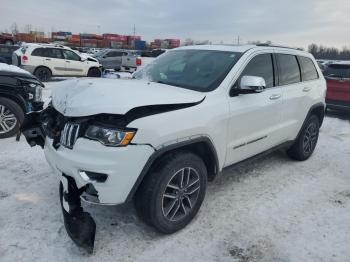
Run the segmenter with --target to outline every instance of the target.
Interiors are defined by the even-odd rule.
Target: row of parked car
[[[62,76],[77,76],[100,77],[104,69],[122,70],[134,72],[142,63],[140,56],[136,53],[132,51],[126,50],[104,49],[92,55],[82,53],[65,46],[54,44],[23,44],[22,46],[6,45],[0,45],[0,62],[15,65],[26,70],[34,75],[40,80],[45,82],[49,80],[53,77]]]

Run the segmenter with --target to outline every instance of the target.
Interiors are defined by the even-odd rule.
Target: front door
[[[63,50],[63,53],[65,61],[65,67],[66,75],[69,76],[86,76],[87,74],[86,70],[84,65],[85,65],[83,61],[81,61],[81,57],[74,52],[70,50]]]
[[[233,164],[262,152],[274,146],[276,146],[283,140],[283,136],[280,131],[279,123],[281,122],[282,110],[282,91],[280,87],[276,86],[275,73],[275,65],[272,54],[268,53],[261,53],[251,57],[243,71],[233,87],[234,88],[239,88],[240,79],[244,76],[256,76],[264,78],[266,83],[266,89],[260,93],[246,94],[235,96],[229,98],[230,112],[230,116],[228,130],[228,140],[225,166]]]

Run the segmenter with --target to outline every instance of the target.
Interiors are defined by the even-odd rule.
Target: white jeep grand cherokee
[[[207,181],[211,181],[226,167],[269,150],[284,147],[288,155],[297,160],[307,160],[315,149],[321,124],[324,118],[326,82],[313,57],[305,52],[289,48],[269,46],[211,46],[184,47],[169,51],[135,74],[132,80],[91,79],[66,81],[52,93],[52,103],[44,111],[28,114],[22,130],[30,144],[44,147],[47,160],[61,180],[61,200],[67,231],[76,243],[92,251],[96,226],[90,215],[82,210],[80,199],[99,204],[116,205],[134,199],[139,213],[142,218],[161,232],[172,233],[186,226],[197,213],[205,196]]]

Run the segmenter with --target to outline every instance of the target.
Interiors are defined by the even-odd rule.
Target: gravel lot
[[[53,175],[40,148],[29,148],[24,138],[19,143],[13,138],[0,141],[0,261],[195,261],[349,261],[350,255],[350,116],[334,114],[327,116],[321,130],[319,142],[314,154],[307,162],[296,162],[291,160],[282,152],[277,152],[255,161],[227,169],[214,183],[209,184],[207,195],[199,214],[193,222],[183,230],[175,234],[167,236],[158,234],[139,220],[132,204],[116,207],[104,207],[84,205],[97,222],[97,230],[94,254],[90,256],[75,246],[65,232],[58,196],[58,178]],[[60,83],[50,83],[44,95],[47,99],[52,88]]]

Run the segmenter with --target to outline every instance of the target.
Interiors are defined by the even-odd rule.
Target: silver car
[[[93,55],[102,65],[104,69],[113,69],[118,71],[122,69],[127,70],[134,70],[138,67],[137,66],[141,65],[141,59],[139,58],[133,53],[129,51],[125,50],[105,49],[107,50],[102,50],[99,52]]]

